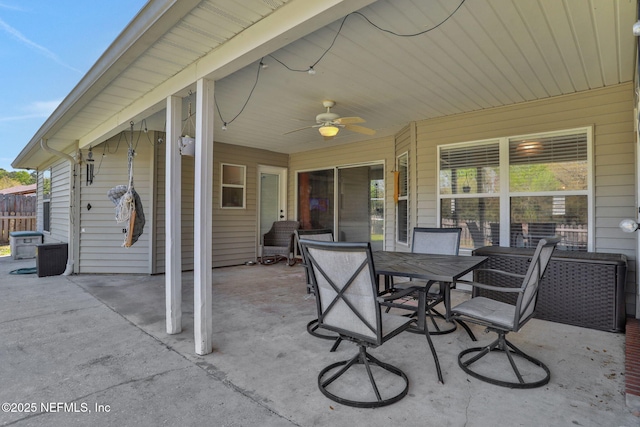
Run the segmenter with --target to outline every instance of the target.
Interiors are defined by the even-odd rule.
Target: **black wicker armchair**
[[[294,234],[301,224],[297,221],[275,221],[268,232],[264,234],[261,259],[261,264],[273,264],[285,258],[290,266],[295,264],[294,249]]]

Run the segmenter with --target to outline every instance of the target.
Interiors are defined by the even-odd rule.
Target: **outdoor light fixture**
[[[635,220],[631,219],[624,219],[619,223],[619,228],[623,231],[628,233],[632,233],[638,230],[639,225],[638,224]]]
[[[324,137],[331,137],[335,136],[338,132],[339,128],[335,126],[321,126],[319,129],[320,134]]]

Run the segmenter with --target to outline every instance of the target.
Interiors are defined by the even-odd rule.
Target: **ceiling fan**
[[[316,117],[316,125],[308,126],[287,132],[284,135],[310,128],[317,128],[325,140],[331,140],[339,132],[340,128],[367,135],[374,135],[377,131],[355,124],[365,122],[365,120],[359,117],[341,117],[337,114],[330,111],[333,106],[335,106],[335,102],[330,100],[323,101],[323,105],[326,109],[326,112],[318,114]]]

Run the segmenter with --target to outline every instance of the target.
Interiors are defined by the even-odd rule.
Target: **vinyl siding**
[[[269,151],[218,143],[214,143],[213,224],[213,255],[212,266],[217,267],[243,264],[248,261],[255,261],[257,257],[258,237],[258,206],[257,202],[258,192],[258,179],[257,175],[258,165],[282,167],[287,168],[289,159],[288,155]],[[244,209],[221,209],[221,175],[222,163],[226,163],[246,166],[246,205]]]
[[[182,183],[181,192],[181,237],[182,271],[192,271],[194,267],[194,180],[195,164],[194,157],[182,156],[181,169],[181,179]],[[165,247],[166,239],[165,216],[166,152],[166,147],[162,146],[156,150],[156,217],[155,225],[156,235],[156,242],[154,250],[154,273],[164,273],[166,262],[165,256],[166,252]]]
[[[288,155],[269,151],[231,145],[215,142],[214,146],[213,195],[213,226],[212,230],[213,246],[212,266],[217,267],[237,265],[256,260],[257,254],[258,214],[257,207],[257,165],[288,167]],[[183,223],[182,234],[183,270],[193,269],[193,217],[194,158],[184,156],[182,163],[182,219]],[[220,183],[222,162],[246,166],[246,207],[242,209],[222,209],[220,200],[221,188]],[[155,252],[155,272],[162,273],[165,268],[165,232],[164,228],[165,206],[165,171],[164,167],[166,155],[162,149],[157,151],[158,164],[156,169],[157,179],[157,223],[156,228],[157,238]]]
[[[43,199],[42,195],[43,183],[42,171],[51,169],[50,222],[50,228],[49,232],[44,232],[43,243],[69,243],[70,193],[71,186],[70,181],[70,166],[68,161],[61,159],[39,171],[38,176],[38,186],[37,195],[38,199],[37,214],[37,229],[43,232]]]
[[[437,145],[567,129],[589,126],[593,126],[594,160],[593,166],[595,221],[595,252],[624,253],[628,258],[628,269],[626,291],[627,312],[635,313],[635,239],[636,235],[623,233],[618,227],[619,220],[626,217],[635,217],[635,142],[633,118],[633,84],[624,84],[611,87],[538,101],[417,122],[418,160],[418,226],[434,225],[437,217],[436,166]]]
[[[143,134],[134,133],[135,156],[133,163],[134,178],[133,185],[141,200],[146,221],[143,232],[137,242],[128,248],[122,247],[125,235],[122,231],[129,224],[117,223],[115,219],[115,206],[107,196],[107,192],[116,185],[128,185],[128,143],[129,133],[125,132],[93,148],[95,176],[92,185],[86,185],[86,168],[84,164],[80,167],[80,234],[79,273],[114,273],[147,274],[151,273],[150,250],[150,232],[153,226],[152,183],[154,140],[153,133]],[[86,149],[82,155],[86,157]]]
[[[289,219],[297,219],[297,199],[296,178],[298,172],[327,169],[341,166],[354,165],[364,163],[383,163],[385,167],[385,187],[386,191],[385,212],[385,250],[393,250],[395,239],[395,206],[393,200],[393,192],[392,188],[394,183],[393,172],[395,168],[395,158],[394,137],[385,137],[351,144],[320,148],[315,150],[292,154],[290,158],[289,168],[290,172],[288,195],[289,194]]]

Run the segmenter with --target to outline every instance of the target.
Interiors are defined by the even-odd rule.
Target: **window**
[[[510,137],[474,143],[456,144],[439,147],[439,183],[440,223],[442,227],[462,227],[461,248],[475,248],[488,245],[497,245],[517,247],[535,247],[541,238],[556,235],[563,237],[558,249],[587,251],[588,247],[589,187],[589,152],[590,128],[521,137]]]
[[[396,236],[397,242],[401,243],[408,244],[409,226],[409,195],[408,190],[409,186],[408,153],[404,153],[398,157],[396,167],[397,181],[395,190],[397,195],[396,206],[397,229]]]
[[[442,227],[462,227],[464,231],[461,236],[461,247],[473,248],[485,246],[489,244],[491,224],[499,223],[500,207],[499,193],[501,188],[499,159],[500,147],[498,141],[490,141],[475,145],[462,145],[440,148],[439,192],[441,197],[440,215]]]
[[[240,209],[245,208],[246,196],[246,166],[240,165],[222,164],[221,195],[221,207],[231,209],[236,208]]]
[[[50,226],[51,208],[51,169],[48,169],[42,172],[42,179],[41,183],[42,187],[43,213],[43,231],[49,232],[51,228]]]

